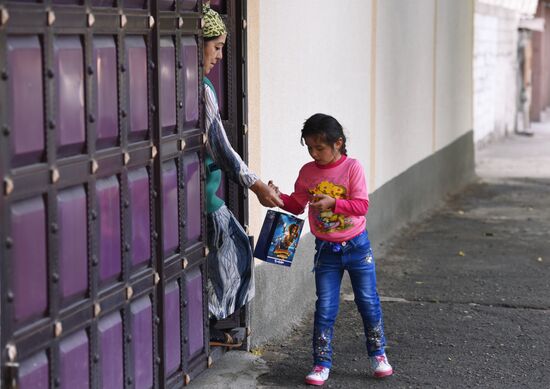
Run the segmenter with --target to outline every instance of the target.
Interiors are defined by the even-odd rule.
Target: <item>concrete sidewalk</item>
[[[443,207],[432,212],[420,221],[405,228],[376,251],[379,292],[382,297],[388,344],[387,352],[395,371],[395,375],[381,381],[370,378],[361,321],[355,307],[347,276],[342,292],[342,303],[335,331],[334,348],[334,365],[325,388],[353,388],[367,385],[382,388],[462,388],[471,387],[494,388],[550,388],[550,243],[550,125],[534,125],[534,137],[511,136],[485,147],[477,153],[478,174],[481,179],[447,201]],[[310,314],[302,325],[294,330],[284,341],[266,345],[255,353],[231,352],[189,386],[200,388],[286,388],[303,387],[303,377],[311,366],[310,345],[312,318]]]

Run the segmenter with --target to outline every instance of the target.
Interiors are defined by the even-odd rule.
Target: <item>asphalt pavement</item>
[[[524,388],[550,389],[550,124],[535,124],[533,137],[511,135],[476,151],[478,180],[417,221],[400,230],[393,238],[376,248],[378,287],[381,298],[388,344],[387,353],[395,372],[393,376],[379,380],[371,378],[361,322],[346,275],[342,291],[340,311],[335,328],[333,368],[324,388]],[[311,366],[311,342],[312,314],[286,338],[248,352],[229,352],[213,367],[190,384],[192,388],[305,388],[304,377]]]

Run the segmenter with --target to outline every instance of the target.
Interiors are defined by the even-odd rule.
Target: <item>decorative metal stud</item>
[[[63,331],[62,323],[60,321],[56,321],[54,324],[54,333],[55,337],[60,337]]]
[[[205,144],[207,143],[207,137],[205,133],[203,133],[202,136],[202,143]]]
[[[243,124],[243,132],[245,135],[248,134],[248,126],[247,124]]]
[[[153,160],[156,156],[158,152],[156,146],[153,145],[151,148],[151,157]]]
[[[251,329],[250,327],[246,327],[246,336],[249,337],[250,337],[251,333]]]
[[[128,152],[125,152],[123,155],[124,165],[128,165],[128,164],[130,160],[130,156]]]
[[[101,307],[99,303],[95,303],[94,306],[94,317],[100,316],[99,315],[101,312]]]
[[[208,363],[207,361],[208,365],[208,369],[209,368],[213,365],[213,360],[211,356],[208,357]]]
[[[179,17],[178,20],[178,28],[181,29],[183,27],[184,23],[183,18]]]
[[[95,21],[95,17],[92,13],[88,13],[87,17],[87,21],[88,27],[92,27],[94,25]]]
[[[58,169],[56,168],[52,168],[51,171],[51,182],[54,183],[58,182],[60,178],[60,174]]]
[[[201,18],[201,23],[200,21],[201,29],[204,29],[205,23],[205,22],[204,18]]]
[[[154,17],[150,15],[148,19],[149,28],[152,29],[155,23],[155,21]]]
[[[6,347],[7,355],[10,362],[14,362],[17,357],[17,350],[15,345],[11,343],[8,343]]]
[[[48,26],[52,26],[54,23],[56,19],[55,13],[51,10],[50,10],[48,11],[47,12],[47,24]]]
[[[129,300],[132,298],[133,294],[133,288],[131,286],[127,286],[129,287],[126,287],[126,299]]]
[[[154,274],[154,284],[157,285],[160,281],[160,277],[158,273],[156,271]]]
[[[184,139],[180,139],[179,142],[179,150],[182,151],[185,149],[186,143]]]
[[[189,263],[189,262],[187,258],[183,258],[182,261],[182,268],[185,269],[186,269]]]
[[[99,166],[97,161],[94,159],[93,158],[90,162],[90,169],[92,174],[95,174],[98,170]]]
[[[248,20],[244,19],[242,21],[242,29],[245,30],[247,29],[247,21]]]
[[[243,226],[246,234],[249,235],[249,226],[246,224]]]
[[[5,177],[4,180],[4,193],[5,195],[9,195],[13,192],[14,188],[14,185],[12,179],[8,177]]]
[[[204,247],[204,257],[207,257],[209,253],[209,251],[208,247]]]
[[[126,15],[122,14],[120,16],[120,27],[123,28],[125,27],[127,23],[127,19]]]
[[[3,25],[7,23],[9,19],[9,14],[8,10],[3,7],[1,8],[0,9],[0,25]]]
[[[189,375],[187,374],[185,374],[184,377],[184,383],[186,386],[189,385],[190,381],[191,380]]]

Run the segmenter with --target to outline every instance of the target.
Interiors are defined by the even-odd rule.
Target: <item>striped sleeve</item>
[[[250,170],[236,151],[232,147],[227,137],[219,112],[218,104],[214,92],[209,86],[205,85],[205,100],[206,120],[207,150],[214,161],[224,172],[228,174],[229,178],[243,186],[248,188],[254,184],[259,178],[255,173]]]

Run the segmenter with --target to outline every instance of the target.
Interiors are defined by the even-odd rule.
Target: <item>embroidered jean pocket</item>
[[[363,260],[365,264],[374,264],[374,258],[372,249],[369,247],[367,250]]]

